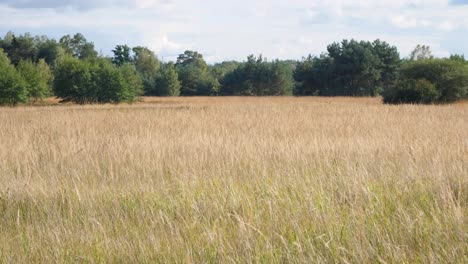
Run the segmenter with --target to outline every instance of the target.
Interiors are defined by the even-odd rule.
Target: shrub
[[[61,62],[57,69],[54,84],[55,94],[65,102],[69,101],[81,104],[90,103],[108,103],[133,102],[138,96],[142,94],[142,85],[141,80],[134,66],[125,64],[118,68],[110,62],[104,59],[99,59],[92,61],[84,61],[74,58],[68,57]]]
[[[383,94],[384,103],[398,104],[401,103],[423,103],[427,104],[436,102],[439,98],[439,94],[435,86],[430,82],[424,79],[405,79],[399,81],[394,88],[390,90],[386,90]]]
[[[156,88],[153,94],[159,96],[180,96],[180,88],[181,88],[177,73],[173,63],[168,63],[163,65],[160,69],[159,75],[156,79]]]
[[[460,99],[466,98],[468,94],[468,66],[461,62],[448,59],[433,59],[429,60],[413,61],[405,64],[401,70],[401,77],[404,79],[414,79],[412,80],[424,79],[433,84],[439,94],[437,101],[442,103],[453,102]]]
[[[60,98],[62,102],[75,102],[80,104],[89,103],[96,101],[96,97],[93,84],[92,83],[92,79],[90,67],[90,63],[71,57],[65,57],[60,63],[55,70],[54,89],[55,95]]]
[[[121,79],[121,84],[117,92],[118,96],[118,102],[134,102],[137,98],[143,94],[143,86],[142,81],[134,65],[129,64],[125,64],[118,68]]]
[[[97,65],[93,65],[91,69],[92,77],[92,84],[94,87],[96,95],[96,102],[104,103],[113,102],[119,102],[121,97],[120,92],[122,89],[122,84],[123,82],[122,77],[118,69],[114,65],[109,62],[104,61],[100,61]]]
[[[51,84],[53,77],[52,73],[49,67],[46,62],[41,58],[37,64],[30,61],[20,61],[17,69],[26,82],[27,85],[28,95],[36,100],[44,98],[51,95]]]
[[[0,104],[3,105],[7,104],[13,106],[19,103],[25,103],[29,101],[28,92],[26,83],[22,77],[11,63],[10,61],[1,48],[0,50]]]

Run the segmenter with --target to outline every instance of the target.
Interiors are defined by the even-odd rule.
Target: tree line
[[[227,61],[209,65],[200,53],[188,50],[178,56],[176,62],[163,62],[147,47],[130,47],[126,45],[118,45],[112,50],[113,56],[99,55],[93,44],[80,34],[62,36],[58,41],[45,36],[19,35],[9,32],[0,41],[0,104],[12,105],[37,101],[49,96],[57,96],[62,102],[89,103],[108,103],[133,102],[142,95],[151,96],[276,96],[287,95],[310,96],[382,96],[385,103],[446,103],[468,98],[468,63],[463,55],[452,55],[448,58],[434,58],[428,46],[418,45],[408,58],[401,58],[397,48],[381,40],[367,41],[346,40],[329,44],[325,52],[317,56],[309,55],[301,60],[268,60],[262,56],[249,55],[245,62]]]

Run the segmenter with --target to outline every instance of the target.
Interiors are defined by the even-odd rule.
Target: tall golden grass
[[[65,262],[110,263],[156,262],[167,263],[257,262],[270,263],[298,262],[379,263],[468,263],[468,105],[419,106],[415,105],[385,106],[377,99],[327,98],[284,98],[153,98],[134,105],[62,106],[0,108],[0,263],[57,263]]]

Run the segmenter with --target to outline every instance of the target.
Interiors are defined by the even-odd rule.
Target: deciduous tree
[[[13,106],[19,103],[26,103],[28,100],[28,93],[26,83],[22,77],[11,63],[9,59],[3,51],[4,50],[0,49],[0,104],[5,104]]]
[[[45,59],[40,59],[38,63],[36,64],[31,61],[27,60],[21,60],[17,68],[22,77],[26,81],[28,94],[29,97],[35,100],[39,100],[51,95],[52,91],[51,88],[51,84],[53,77],[52,73],[49,67],[44,60]]]

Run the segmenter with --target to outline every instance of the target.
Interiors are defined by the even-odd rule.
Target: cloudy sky
[[[331,0],[327,1],[307,0],[143,0],[0,0],[0,36],[11,30],[18,34],[27,32],[59,38],[63,35],[80,32],[96,44],[96,49],[107,56],[116,44],[141,45],[147,46],[156,52],[163,60],[170,60],[186,49],[193,49],[202,53],[209,62],[234,59],[243,60],[249,54],[264,54],[267,58],[298,59],[310,53],[319,54],[326,50],[327,44],[344,38],[366,40],[382,39],[398,47],[402,56],[406,56],[417,44],[429,44],[436,56],[447,56],[453,53],[468,55],[468,0]]]

